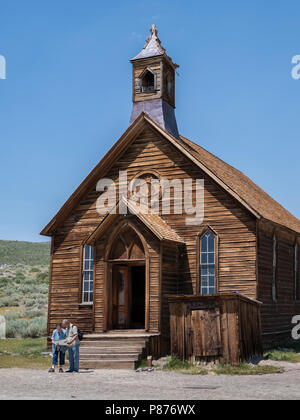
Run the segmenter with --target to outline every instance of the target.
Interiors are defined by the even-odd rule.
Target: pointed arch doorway
[[[113,330],[125,330],[129,329],[142,330],[147,329],[148,310],[147,299],[147,275],[148,261],[146,248],[146,244],[143,238],[132,225],[126,224],[118,230],[109,241],[108,263],[110,275],[108,279],[108,329]]]

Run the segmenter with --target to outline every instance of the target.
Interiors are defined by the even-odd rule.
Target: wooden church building
[[[255,302],[260,301],[261,332],[264,344],[289,338],[291,334],[293,316],[300,313],[300,282],[299,269],[300,221],[262,190],[245,175],[192,141],[179,134],[175,113],[175,78],[177,66],[163,49],[154,24],[142,52],[131,60],[133,69],[132,84],[133,107],[129,126],[120,138],[70,197],[40,234],[52,237],[51,255],[48,334],[62,318],[68,318],[85,332],[85,338],[81,352],[82,363],[87,367],[108,366],[128,366],[147,348],[148,353],[156,356],[170,354],[170,296],[208,297],[237,294]],[[193,201],[197,205],[196,180],[203,180],[201,195],[203,214],[198,223],[187,223],[187,214],[175,210],[178,197],[178,184],[165,196],[161,180],[176,180],[192,180],[188,191]],[[119,174],[126,174],[129,185],[141,178],[149,188],[147,193],[153,192],[152,181],[157,181],[158,189],[154,191],[158,205],[158,211],[139,212],[128,197],[119,194],[125,188]],[[114,182],[117,199],[112,211],[99,211],[101,196],[108,191],[99,189],[99,180],[108,179]],[[169,202],[170,213],[162,211],[162,201]]]

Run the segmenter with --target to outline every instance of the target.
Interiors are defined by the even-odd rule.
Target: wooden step
[[[126,353],[119,354],[104,353],[100,354],[85,354],[81,355],[80,359],[81,363],[87,360],[114,360],[122,360],[124,359],[132,361],[139,360],[139,353],[134,353],[130,354]]]
[[[129,353],[127,354],[134,353],[139,353],[143,351],[143,347],[141,346],[131,346],[133,347],[128,346],[124,346],[124,347],[120,346],[116,347],[100,346],[91,347],[93,346],[84,347],[82,346],[80,350],[80,354],[101,354],[105,353],[112,354],[116,354]]]
[[[82,341],[81,343],[81,347],[89,347],[87,346],[94,347],[106,347],[104,346],[110,347],[114,346],[118,347],[123,346],[145,346],[146,342],[146,340],[118,340],[97,340],[99,341],[94,340],[91,340],[87,341]]]
[[[87,341],[91,341],[95,340],[98,341],[102,339],[105,340],[119,340],[117,339],[124,340],[146,340],[150,338],[152,336],[158,334],[144,333],[138,333],[108,332],[110,333],[94,334],[89,334],[83,337],[83,341],[81,342]]]
[[[158,334],[152,334],[137,330],[138,331],[111,331],[107,333],[99,334],[92,334],[86,335],[81,343],[80,356],[80,369],[102,369],[106,368],[127,369],[134,369],[145,351],[150,337]]]
[[[96,360],[90,359],[92,360],[85,360],[81,362],[80,363],[80,369],[135,369],[136,365],[136,362],[131,360],[122,360],[124,359],[118,360],[108,359],[104,360],[94,359]]]

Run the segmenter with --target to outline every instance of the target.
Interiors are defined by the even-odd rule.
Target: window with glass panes
[[[275,235],[273,237],[273,264],[272,283],[272,297],[273,301],[276,301],[277,299],[277,239]]]
[[[215,236],[211,231],[207,231],[200,237],[200,250],[201,254],[200,259],[201,265],[200,263],[201,289],[201,295],[216,294],[216,281],[215,258]]]
[[[86,303],[92,303],[93,301],[93,247],[88,245],[86,245],[85,247],[84,245],[83,258],[83,302]]]
[[[299,248],[297,243],[296,242],[294,249],[294,296],[295,300],[299,300]]]

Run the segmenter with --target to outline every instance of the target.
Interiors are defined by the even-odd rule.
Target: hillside
[[[34,243],[31,242],[13,241],[0,240],[0,265],[5,264],[14,265],[19,264],[23,264],[32,266],[37,265],[46,266],[49,264],[50,252],[50,242]]]
[[[6,338],[12,338],[21,337],[25,338],[29,337],[34,338],[46,335],[49,277],[50,243],[35,243],[16,241],[10,241],[0,240],[0,316],[4,316],[6,320]]]

